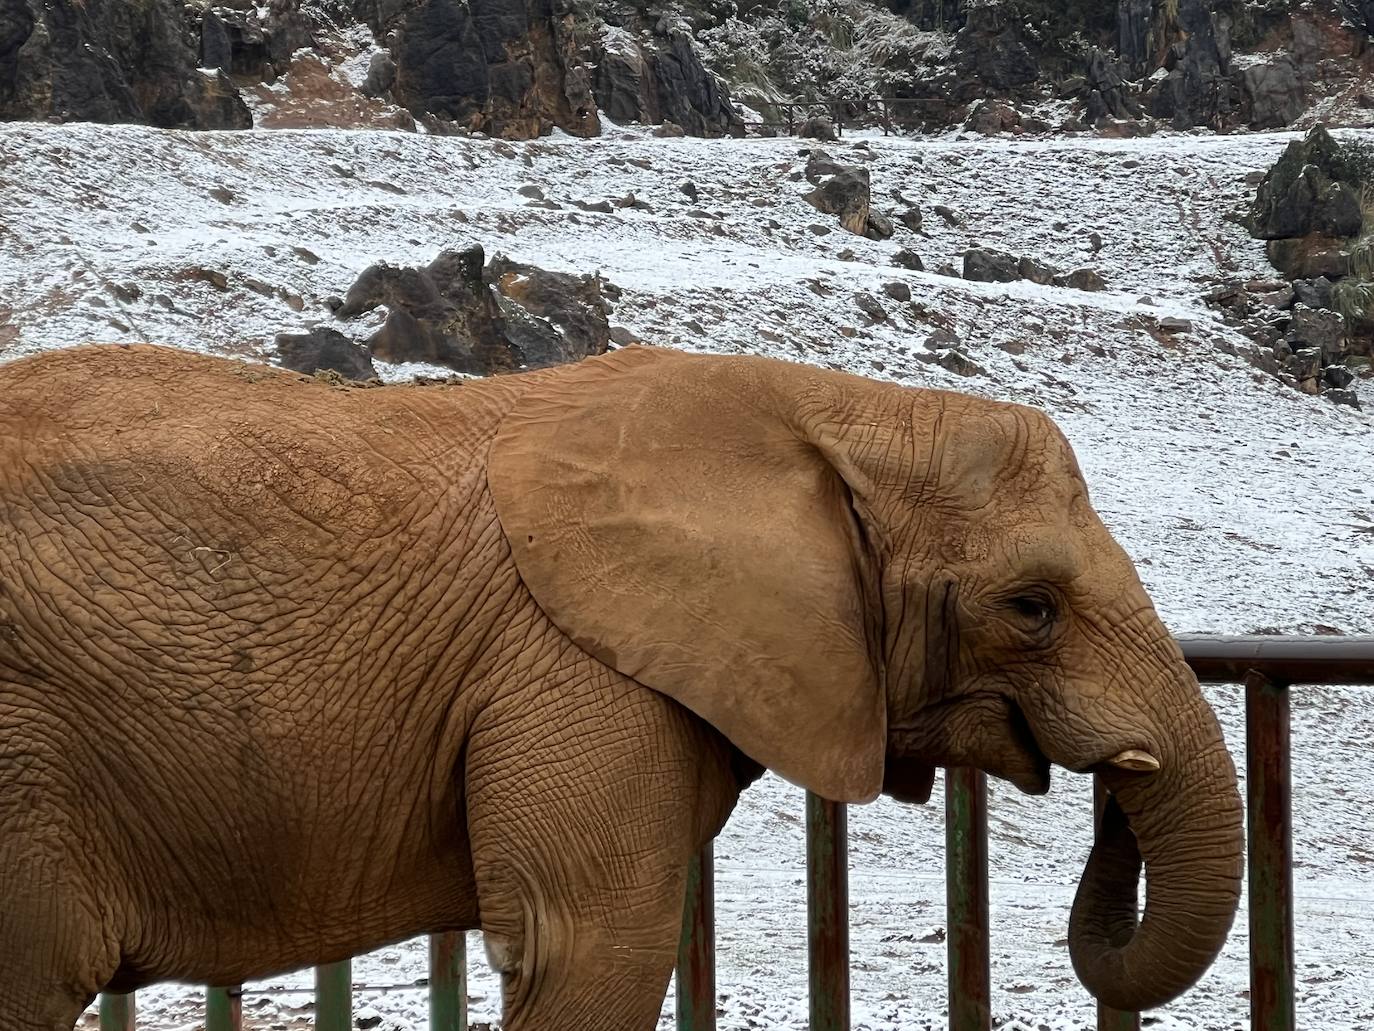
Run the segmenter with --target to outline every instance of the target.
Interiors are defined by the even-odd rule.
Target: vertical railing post
[[[1140,1031],[1140,1014],[1115,1010],[1099,1002],[1097,1006],[1097,1031]],[[1094,817],[1093,821],[1095,833],[1100,827],[1102,814],[1110,794],[1100,777],[1093,776],[1093,803]]]
[[[810,1031],[848,1031],[850,1018],[848,923],[848,884],[847,817],[844,804],[831,802],[808,792],[806,798],[808,935]]]
[[[135,994],[119,994],[103,993],[99,999],[99,1021],[100,1031],[135,1031]]]
[[[1245,680],[1246,691],[1248,824],[1247,831],[1250,947],[1251,1027],[1255,1031],[1295,1031],[1293,906],[1291,832],[1290,716],[1288,685],[1251,672]]]
[[[946,770],[946,841],[947,855],[946,898],[949,1010],[949,1031],[987,1031],[991,1028],[987,812],[986,780],[982,771],[963,767]]]
[[[429,995],[431,1031],[467,1031],[467,968],[466,937],[463,931],[431,935],[429,939]]]
[[[351,1031],[352,1015],[352,989],[351,960],[345,960],[315,968],[316,994],[315,1004],[316,1014],[315,1025],[318,1031]]]
[[[205,1031],[240,1031],[242,1024],[242,992],[240,986],[229,988],[219,988],[211,987],[206,989],[206,1020]]]
[[[716,1031],[716,1013],[714,894],[713,845],[709,841],[688,864],[683,920],[676,971],[676,1025],[679,1031]]]

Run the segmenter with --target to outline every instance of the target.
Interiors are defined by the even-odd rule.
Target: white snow
[[[547,268],[602,274],[623,290],[612,319],[649,342],[704,351],[768,353],[908,383],[952,387],[1040,406],[1056,416],[1077,449],[1100,511],[1138,563],[1165,619],[1175,631],[1374,631],[1374,418],[1291,391],[1238,357],[1251,346],[1203,305],[1200,296],[1217,278],[1271,277],[1261,246],[1225,217],[1246,202],[1245,174],[1270,165],[1291,135],[1170,135],[1132,141],[868,138],[875,206],[895,212],[894,188],[922,205],[928,239],[905,231],[886,243],[852,237],[802,201],[800,140],[659,140],[631,130],[584,142],[564,135],[520,144],[386,132],[296,131],[185,134],[130,127],[3,125],[0,134],[0,341],[9,357],[87,341],[148,339],[250,359],[269,356],[274,333],[334,322],[326,304],[371,263],[427,264],[440,249],[474,243]],[[1374,947],[1374,809],[1366,796],[1374,777],[1374,701],[1368,691],[1297,689],[1294,704],[1299,1022],[1305,1027],[1358,1028],[1374,1022],[1367,958]],[[1064,774],[1046,799],[1028,799],[997,783],[991,800],[994,1012],[1004,1028],[1088,1028],[1093,1006],[1073,976],[1062,940],[1089,833],[1088,784]],[[854,1024],[870,1031],[944,1026],[943,812],[939,793],[925,808],[883,802],[850,811]],[[716,847],[722,1029],[806,1027],[802,796],[771,776],[747,792]],[[972,283],[890,265],[897,248],[914,247],[933,270],[977,243],[1104,275],[1108,292]],[[1244,1023],[1247,931],[1243,911],[1223,958],[1195,990],[1155,1016],[1161,1029],[1231,1029]],[[244,1011],[252,1027],[294,1027],[309,1016],[308,972],[253,986]],[[412,942],[358,960],[359,985],[405,985],[424,975],[425,949]],[[140,994],[145,1027],[192,1028],[200,1018],[196,994],[170,986]],[[950,329],[986,375],[963,378],[917,359],[936,328]],[[528,207],[517,188],[532,183],[559,203],[636,195],[654,211],[619,208],[607,215]],[[423,989],[358,995],[397,1028],[424,1025]],[[500,993],[472,934],[472,1020],[496,1020]],[[1241,757],[1244,707],[1235,687],[1208,690]],[[860,290],[879,298],[890,318],[875,325],[852,302]],[[1154,321],[1167,314],[1192,321],[1190,333],[1151,336]],[[866,156],[850,135],[828,149],[843,161]],[[905,282],[918,307],[890,300],[881,286]],[[952,226],[931,210],[938,202],[964,215]],[[694,203],[678,187],[688,179],[701,191]],[[225,274],[225,291],[196,269]]]

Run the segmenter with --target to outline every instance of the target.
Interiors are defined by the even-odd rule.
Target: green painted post
[[[430,1024],[431,1031],[467,1031],[467,989],[466,938],[464,932],[449,932],[429,936],[429,978]]]
[[[708,842],[688,864],[683,920],[676,971],[676,1024],[678,1031],[716,1031],[715,939],[714,920],[713,845]]]
[[[206,988],[206,1031],[240,1031],[242,1024],[241,987],[236,986],[232,988]]]
[[[352,992],[351,959],[315,967],[316,995],[316,1016],[315,1025],[318,1031],[351,1031],[352,1013]]]
[[[1099,1002],[1097,1006],[1097,1031],[1140,1031],[1140,1014],[1115,1010]],[[1093,796],[1094,814],[1094,830],[1099,827],[1103,810],[1110,795],[1100,777],[1094,776],[1094,792]]]
[[[946,900],[949,1024],[950,1031],[991,1031],[986,781],[982,771],[963,767],[946,770],[946,841],[947,855]]]
[[[848,945],[847,818],[845,805],[826,800],[808,792],[806,800],[810,1031],[848,1031],[850,1024],[849,950]]]
[[[1247,836],[1250,938],[1251,1022],[1252,1031],[1295,1031],[1293,902],[1291,834],[1290,708],[1288,685],[1253,672],[1245,678],[1247,727]]]
[[[103,993],[99,1000],[99,1021],[100,1031],[135,1031],[135,997],[134,993],[124,994]]]

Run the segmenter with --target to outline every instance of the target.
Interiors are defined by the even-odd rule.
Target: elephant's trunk
[[[1111,771],[1103,774],[1113,795],[1079,886],[1071,916],[1069,937],[1072,962],[1081,981],[1101,1002],[1122,1011],[1138,1011],[1162,1005],[1189,989],[1209,967],[1224,944],[1237,908],[1243,862],[1243,821],[1234,768],[1212,713],[1200,699],[1194,717],[1203,733],[1185,740],[1202,746],[1165,760],[1161,773],[1148,775]],[[1142,856],[1146,874],[1146,906],[1139,927],[1135,927],[1137,886]]]

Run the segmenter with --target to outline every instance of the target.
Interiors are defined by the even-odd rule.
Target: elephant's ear
[[[883,781],[886,722],[885,697],[877,658],[876,585],[847,486],[797,423],[795,394],[779,388],[779,378],[793,376],[802,387],[815,370],[757,359],[695,356],[633,347],[559,371],[532,386],[505,421],[494,442],[488,476],[502,526],[525,584],[548,617],[583,649],[620,672],[679,701],[715,726],[746,754],[784,777],[834,801],[870,801]]]

